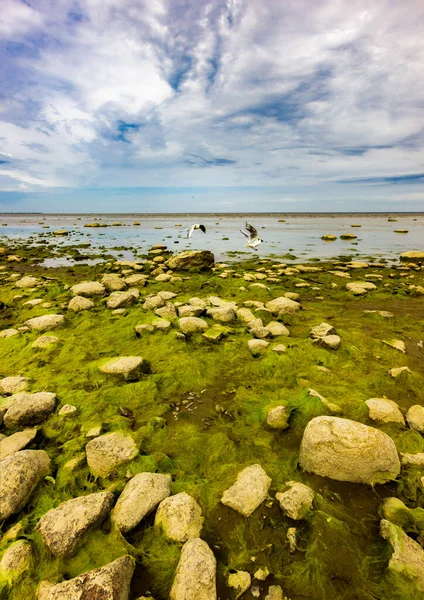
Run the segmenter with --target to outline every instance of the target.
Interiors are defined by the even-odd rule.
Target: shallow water
[[[254,224],[265,241],[256,252],[244,247],[245,239],[239,231],[244,225],[245,215],[133,215],[39,215],[35,214],[19,215],[6,214],[0,215],[0,243],[7,243],[7,239],[35,241],[40,239],[64,246],[90,242],[91,248],[84,248],[84,254],[90,254],[122,247],[132,250],[125,253],[125,258],[129,259],[146,252],[153,244],[164,243],[173,251],[182,251],[188,249],[207,249],[213,252],[217,260],[224,260],[230,257],[232,252],[242,252],[241,257],[246,258],[253,255],[283,257],[288,254],[295,255],[298,262],[313,259],[327,259],[342,255],[361,257],[369,256],[390,260],[397,260],[402,252],[409,250],[418,250],[424,248],[424,213],[384,214],[339,214],[289,215],[269,214],[248,216],[248,220]],[[203,223],[208,232],[195,231],[191,239],[185,239],[184,229],[194,223]],[[84,223],[92,223],[96,221],[108,224],[108,228],[84,228]],[[339,237],[342,233],[354,233],[358,239],[343,241]],[[324,234],[334,234],[339,238],[333,242],[326,242],[320,239]],[[50,235],[59,228],[69,230],[69,235],[62,237]],[[407,234],[394,233],[394,229],[407,229]],[[387,218],[396,218],[397,222],[390,222]],[[122,226],[111,226],[118,221]],[[362,227],[351,227],[359,223]],[[286,222],[278,222],[283,217]],[[136,220],[141,225],[133,225]]]

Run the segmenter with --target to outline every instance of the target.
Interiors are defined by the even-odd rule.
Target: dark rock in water
[[[124,417],[131,419],[135,418],[134,417],[134,414],[132,410],[126,407],[120,406],[118,409],[119,414]]]

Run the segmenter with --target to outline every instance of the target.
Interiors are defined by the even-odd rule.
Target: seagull
[[[186,238],[190,238],[192,235],[194,230],[200,229],[203,233],[206,233],[206,229],[204,225],[200,224],[193,224],[193,225],[185,230],[186,232]]]
[[[254,226],[250,224],[250,223],[246,221],[245,226],[246,231],[240,230],[240,232],[248,239],[248,243],[244,247],[249,247],[257,251],[257,245],[258,247],[263,240],[258,237],[258,233]]]

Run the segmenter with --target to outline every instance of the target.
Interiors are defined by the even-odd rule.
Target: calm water
[[[130,247],[129,251],[122,252],[126,259],[145,252],[154,244],[165,243],[172,251],[182,251],[188,249],[210,249],[218,260],[229,258],[228,252],[243,252],[242,257],[256,255],[261,257],[294,254],[298,262],[314,258],[323,260],[342,255],[382,258],[397,261],[401,253],[408,250],[424,250],[424,213],[406,214],[388,214],[327,214],[301,215],[280,214],[249,215],[248,219],[258,230],[260,235],[265,241],[256,252],[244,247],[245,240],[239,230],[244,227],[245,215],[142,215],[138,214],[92,215],[0,215],[0,244],[7,244],[7,239],[20,240],[31,243],[44,239],[58,245],[72,245],[89,242],[92,247],[83,250],[84,254],[95,253],[100,248],[110,250],[121,246]],[[184,229],[194,223],[203,223],[208,232],[195,231],[192,238],[188,240],[184,238]],[[83,228],[84,223],[91,223],[97,220],[108,225],[118,222],[123,225],[104,228]],[[71,234],[63,238],[49,236],[56,229],[67,229]],[[358,239],[351,241],[342,241],[338,237],[344,233],[354,233]],[[323,234],[335,234],[338,238],[335,242],[325,242],[320,239]],[[395,233],[394,229],[408,229],[408,234]],[[389,222],[387,218],[396,218],[398,222]],[[360,228],[352,228],[352,224],[361,224]],[[137,220],[141,225],[132,225]],[[283,217],[286,222],[278,222]]]

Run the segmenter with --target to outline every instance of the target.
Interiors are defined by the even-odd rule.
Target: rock
[[[265,596],[265,600],[285,600],[283,597],[283,591],[280,585],[273,585],[268,588],[268,594]]]
[[[161,528],[166,537],[177,542],[185,542],[190,539],[199,538],[204,519],[202,515],[202,511],[196,500],[186,493],[183,492],[164,499],[160,504],[155,517],[155,527]]]
[[[214,256],[212,252],[204,250],[200,250],[196,251],[186,251],[172,256],[166,263],[169,268],[176,271],[193,270],[210,270],[214,265]]]
[[[154,328],[154,329],[159,330],[165,331],[169,329],[171,326],[171,322],[165,319],[156,319],[152,324]]]
[[[314,390],[310,387],[308,390],[308,395],[319,399],[327,409],[333,413],[339,413],[343,412],[339,405],[336,404],[331,402],[324,397],[318,392]],[[321,367],[323,368],[319,370],[325,369],[325,367]],[[325,372],[329,372],[328,369],[327,371],[323,371]]]
[[[116,274],[105,274],[102,279],[101,282],[105,289],[110,292],[119,291],[124,291],[127,287],[127,283],[120,277]],[[140,277],[137,274],[136,277]]]
[[[281,508],[287,516],[295,520],[300,520],[304,518],[308,511],[312,510],[312,506],[314,497],[314,491],[309,487],[299,482],[293,481],[288,481],[285,485],[284,491],[277,493],[275,497],[279,502]]]
[[[85,533],[91,528],[101,523],[110,511],[113,505],[114,497],[111,492],[99,492],[75,498],[61,503],[58,507],[47,512],[39,521],[38,528],[45,544],[54,556],[67,557],[72,556],[75,552]]]
[[[35,277],[31,276],[24,276],[15,283],[15,286],[19,288],[31,288],[35,287],[41,283],[39,279]]]
[[[248,571],[236,571],[235,573],[231,573],[228,577],[228,587],[235,589],[237,593],[234,600],[237,600],[242,596],[244,592],[248,590],[251,584],[251,577]]]
[[[389,346],[404,353],[406,352],[406,348],[405,343],[401,340],[381,340],[384,344]]]
[[[331,479],[369,484],[382,483],[395,479],[400,471],[399,457],[393,440],[386,434],[374,428],[346,419],[330,416],[321,416],[311,420],[305,428],[300,448],[299,464],[305,470]]]
[[[332,325],[325,323],[321,323],[321,324],[312,328],[311,329],[309,334],[311,338],[315,340],[329,335],[333,335],[337,333],[335,329]]]
[[[284,296],[272,300],[268,302],[265,306],[269,310],[275,315],[292,314],[296,312],[301,309],[301,305],[299,303]]]
[[[246,308],[241,308],[236,311],[236,313],[237,319],[241,321],[246,324],[248,324],[256,319],[255,318],[255,317],[250,309]]]
[[[393,368],[389,369],[388,374],[393,378],[398,378],[402,373],[409,374],[411,373],[410,369],[406,366],[402,366],[404,367]]]
[[[209,308],[207,311],[207,315],[212,317],[212,319],[219,322],[228,323],[232,322],[236,320],[236,313],[232,305],[223,305],[219,307]]]
[[[93,297],[98,296],[103,296],[105,293],[105,287],[101,283],[97,282],[84,282],[75,285],[70,288],[71,293],[75,296]]]
[[[272,321],[264,328],[269,331],[269,332],[272,337],[285,336],[287,337],[290,336],[290,332],[287,327],[286,327],[282,324],[276,321]]]
[[[271,336],[270,331],[264,327],[262,319],[258,318],[254,318],[256,319],[248,324],[249,331],[255,338],[260,339],[264,339]]]
[[[178,308],[178,316],[181,317],[198,317],[201,315],[205,312],[205,308],[201,306],[191,305],[183,305],[179,307]]]
[[[4,417],[4,423],[6,427],[15,427],[30,424],[30,425],[40,423],[54,410],[56,403],[56,394],[49,392],[43,392],[33,393],[21,392],[10,397],[12,398],[8,409]]]
[[[424,407],[420,405],[415,405],[410,407],[406,415],[406,419],[410,428],[415,430],[421,433],[424,433]]]
[[[397,576],[402,576],[407,582],[416,584],[417,592],[424,592],[424,549],[415,541],[403,532],[401,528],[383,518],[380,525],[380,531],[382,536],[389,542],[393,549],[393,553],[389,559],[388,570],[393,572]]]
[[[268,576],[269,576],[270,572],[268,568],[266,567],[256,570],[254,574],[254,578],[260,581],[265,581]]]
[[[67,404],[61,407],[58,413],[59,416],[64,417],[73,417],[77,415],[78,411],[77,407]]]
[[[148,277],[147,275],[141,274],[135,274],[129,276],[124,279],[124,282],[129,285],[138,285],[142,287],[146,285],[146,281]]]
[[[340,337],[337,335],[328,335],[321,337],[314,340],[314,342],[321,346],[325,347],[329,349],[336,350],[339,348],[341,341]]]
[[[293,554],[297,549],[297,528],[293,527],[289,527],[287,530],[286,538],[289,544],[289,552]]]
[[[351,234],[345,233],[341,235],[340,234],[340,239],[345,240],[350,240],[355,239],[358,237],[354,234]]]
[[[150,310],[159,308],[164,306],[165,304],[165,299],[164,299],[159,295],[152,295],[154,296],[150,296],[146,297],[143,307],[146,310]]]
[[[170,485],[172,480],[170,475],[151,473],[139,473],[132,478],[126,485],[117,502],[111,514],[112,520],[117,526],[121,532],[125,533],[136,527],[141,520],[147,515],[151,513],[158,505],[161,502],[170,495]]]
[[[229,488],[224,493],[221,499],[221,503],[232,508],[246,517],[250,516],[266,498],[271,484],[271,479],[259,464],[254,464],[242,470],[237,476],[236,482]]]
[[[135,565],[135,561],[130,555],[125,555],[110,563],[98,569],[92,570],[70,580],[54,585],[47,582],[41,582],[38,592],[37,600],[128,600],[130,591],[130,585]]]
[[[11,376],[0,379],[0,394],[14,394],[23,391],[27,388],[29,382],[28,378],[20,376]]]
[[[404,418],[398,406],[394,401],[383,398],[372,398],[364,402],[368,406],[369,412],[369,416],[372,420],[387,423],[393,422],[394,423],[398,423],[405,425]]]
[[[201,336],[209,341],[216,342],[219,341],[228,334],[230,330],[224,326],[218,325],[213,325],[210,329],[206,330]]]
[[[107,301],[107,307],[111,309],[116,309],[118,308],[131,306],[136,303],[139,297],[140,293],[138,289],[132,288],[126,291],[120,291],[112,292]]]
[[[28,429],[11,435],[6,437],[0,441],[0,460],[3,460],[9,456],[21,450],[27,446],[35,437],[38,432],[34,429]]]
[[[372,290],[377,289],[376,285],[371,282],[367,281],[365,282],[350,282],[346,285],[346,289],[350,291],[355,295],[363,295],[367,293],[368,291]]]
[[[269,345],[269,342],[266,341],[261,339],[252,339],[248,341],[248,347],[250,351],[253,356],[258,356],[263,354]]]
[[[405,453],[401,452],[402,462],[402,466],[419,466],[424,467],[424,453]]]
[[[177,314],[177,310],[175,307],[171,302],[167,302],[165,306],[159,308],[154,311],[156,315],[160,317],[171,321],[176,318]],[[186,315],[184,316],[188,316],[190,315]],[[197,315],[192,315],[195,316]]]
[[[48,314],[41,316],[37,317],[27,320],[24,324],[30,328],[30,329],[40,331],[45,331],[53,329],[59,327],[63,325],[65,321],[64,315],[54,314]]]
[[[281,429],[283,430],[289,428],[288,420],[290,415],[286,411],[285,406],[279,406],[269,409],[267,416],[267,425],[273,429]]]
[[[138,455],[138,449],[132,437],[118,432],[106,434],[93,439],[86,446],[86,454],[88,466],[94,475],[103,477],[107,476],[119,465],[123,463],[128,462]]]
[[[424,533],[424,509],[419,507],[414,509],[409,508],[399,499],[395,497],[388,497],[390,498],[385,498],[381,507],[381,512],[384,518],[388,520],[392,523],[399,526],[405,531],[412,532]]]
[[[27,307],[31,308],[40,304],[43,304],[43,299],[39,298],[37,299],[33,299],[26,302],[21,306],[26,307]]]
[[[43,349],[53,345],[59,341],[59,337],[46,335],[45,336],[41,336],[36,339],[31,345],[32,349],[33,348]]]
[[[156,281],[161,282],[167,282],[171,280],[172,278],[173,277],[169,274],[165,273],[159,273],[155,278]]]
[[[325,241],[333,241],[337,239],[337,236],[336,236],[332,234],[326,234],[322,236],[321,239]]]
[[[285,345],[281,344],[277,344],[279,345],[274,346],[273,351],[279,354],[285,353],[287,349]]]
[[[192,306],[200,307],[201,308],[206,309],[208,304],[207,303],[204,299],[201,299],[197,297],[193,297],[188,300],[188,304]]]
[[[74,296],[71,300],[67,306],[68,310],[72,310],[74,312],[79,312],[93,308],[95,306],[93,302],[89,299],[82,296]]]
[[[20,575],[31,567],[32,557],[32,552],[31,545],[28,541],[20,540],[10,545],[4,554],[0,563],[0,569],[3,573],[12,572],[15,577]]]
[[[184,334],[187,334],[199,332],[203,332],[208,328],[208,324],[203,320],[199,318],[195,317],[184,317],[179,319],[178,324],[179,327]]]
[[[135,326],[135,331],[138,336],[140,336],[144,334],[146,332],[150,332],[150,333],[154,331],[154,329],[153,325],[147,324],[140,324]]]
[[[118,357],[110,360],[99,368],[101,372],[107,374],[119,377],[127,381],[138,381],[143,373],[148,373],[150,369],[146,360],[139,356],[124,356],[122,357]]]
[[[186,542],[183,547],[170,593],[170,600],[216,600],[217,596],[216,591],[216,560],[207,543],[198,538]]]
[[[4,330],[0,331],[0,339],[4,338],[3,339],[11,337],[18,334],[19,332],[18,330],[13,328],[11,328]]]
[[[1,472],[0,491],[0,522],[12,515],[17,513],[25,506],[34,490],[37,486],[40,480],[50,472],[50,459],[46,452],[39,450],[23,450],[11,455],[1,462],[0,467]]]
[[[411,261],[418,260],[424,260],[424,251],[409,251],[401,254],[400,259],[401,260],[413,260]]]

